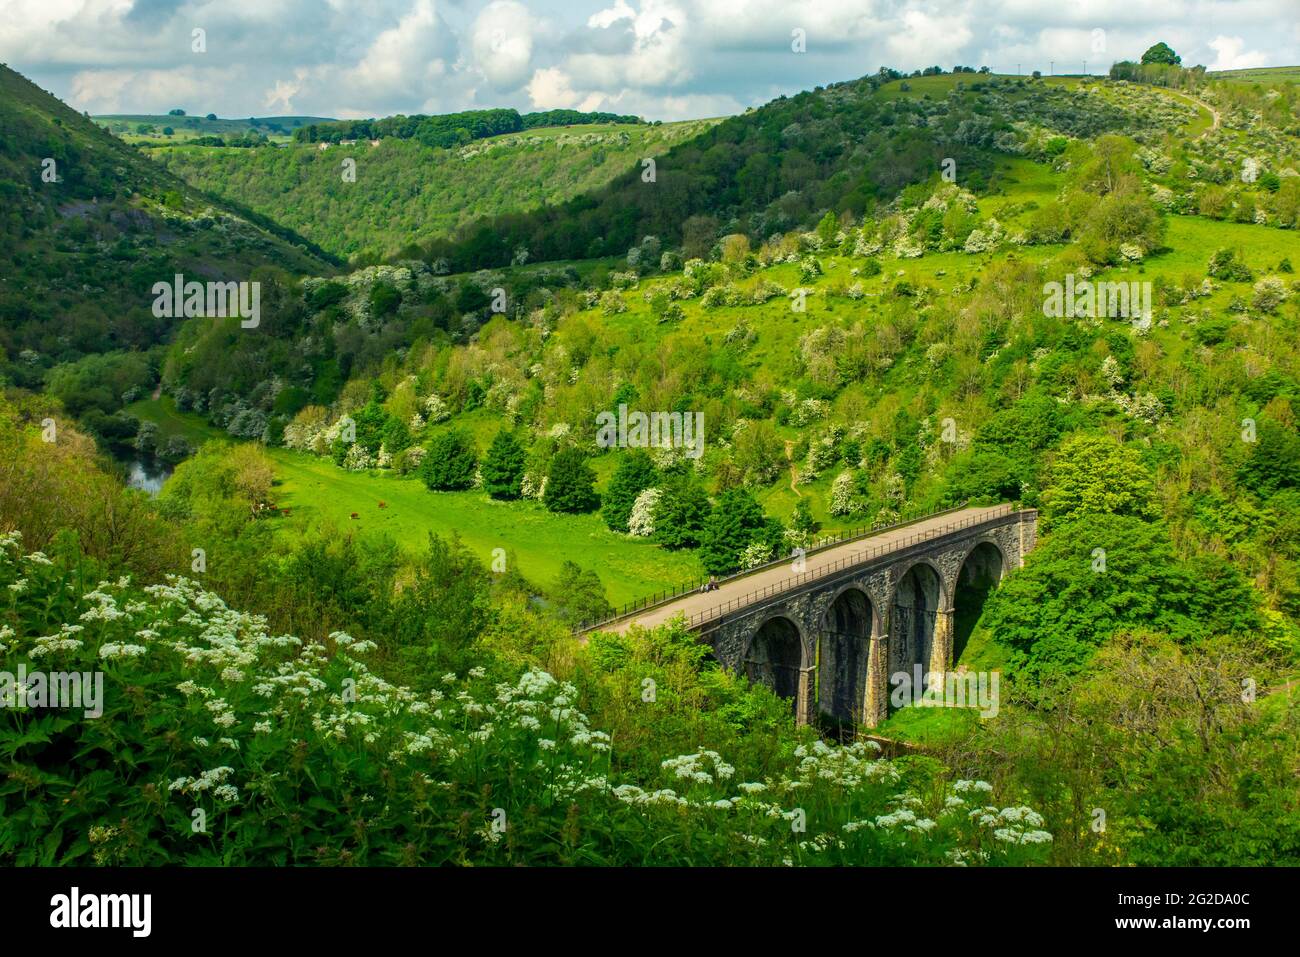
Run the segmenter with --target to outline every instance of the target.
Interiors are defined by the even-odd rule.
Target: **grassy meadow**
[[[318,523],[340,527],[355,526],[364,533],[384,533],[413,554],[423,548],[430,533],[446,536],[455,533],[489,567],[496,548],[504,548],[527,580],[550,584],[567,558],[598,574],[612,604],[620,604],[698,578],[702,572],[692,553],[668,551],[648,542],[610,532],[598,514],[560,517],[534,501],[494,501],[479,491],[431,492],[418,480],[375,471],[353,472],[336,467],[331,460],[281,448],[267,448],[276,470],[276,506],[291,509],[285,532]],[[196,447],[208,440],[229,440],[227,436],[195,415],[178,412],[171,397],[138,401],[128,409],[142,420],[155,422],[164,438],[179,434]]]

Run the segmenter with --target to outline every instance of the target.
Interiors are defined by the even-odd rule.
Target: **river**
[[[174,470],[173,466],[153,458],[144,459],[137,457],[126,460],[125,464],[127,472],[126,482],[129,487],[143,490],[152,495],[157,495]]]

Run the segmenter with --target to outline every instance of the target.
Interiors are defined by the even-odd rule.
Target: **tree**
[[[574,562],[566,560],[562,564],[552,597],[562,620],[571,627],[587,622],[602,620],[612,614],[612,608],[606,598],[604,588],[595,572],[583,569]]]
[[[356,444],[361,445],[372,455],[377,453],[384,439],[384,430],[391,417],[383,408],[380,400],[373,397],[366,405],[353,414],[356,438]]]
[[[338,303],[348,296],[348,288],[342,283],[330,280],[315,286],[310,293],[305,296],[306,304],[314,311],[319,311]]]
[[[1000,450],[980,449],[967,458],[960,459],[954,463],[948,483],[948,500],[954,502],[969,501],[976,504],[1015,500],[1020,497],[1024,474],[1018,468],[1018,463]]]
[[[215,113],[208,113],[205,117],[206,120],[210,121],[214,121],[218,118]]]
[[[1126,515],[1092,514],[1055,528],[1026,559],[1025,567],[1005,580],[990,597],[983,619],[997,642],[1011,648],[1030,673],[1072,673],[1088,662],[1096,648],[1120,630],[1153,629],[1181,640],[1198,639],[1214,633],[1234,633],[1259,624],[1253,592],[1239,574],[1220,558],[1210,566],[1178,562],[1163,526]]]
[[[135,446],[140,455],[151,456],[155,454],[159,446],[160,432],[157,424],[146,420],[141,422],[135,438]]]
[[[769,555],[779,542],[782,534],[780,525],[767,517],[758,502],[747,489],[734,488],[721,493],[702,530],[699,556],[706,570],[713,574],[720,574],[740,567],[741,552],[756,542],[770,545]]]
[[[622,456],[602,500],[602,516],[610,530],[625,533],[629,532],[628,522],[634,505],[641,492],[655,485],[658,479],[658,474],[648,453],[643,449],[630,449]]]
[[[1165,230],[1165,221],[1158,208],[1139,188],[1124,186],[1106,195],[1099,201],[1089,198],[1088,211],[1078,233],[1078,242],[1082,251],[1094,263],[1103,264],[1119,262],[1120,247],[1126,244],[1133,245],[1147,253],[1159,248],[1163,241]]]
[[[382,447],[390,455],[395,455],[411,446],[411,438],[409,428],[403,420],[389,415],[382,429]]]
[[[697,258],[707,259],[717,236],[718,224],[715,218],[705,215],[696,215],[688,218],[682,225],[683,256],[687,259]]]
[[[524,448],[510,430],[502,428],[493,440],[483,460],[482,467],[483,487],[490,497],[498,499],[516,499],[520,497],[525,470],[526,456]]]
[[[838,220],[833,211],[828,211],[819,222],[816,228],[816,233],[823,243],[829,244],[834,238],[839,228]]]
[[[255,507],[267,501],[274,479],[274,468],[272,462],[260,445],[248,443],[237,446],[230,451],[228,459],[232,469],[232,481],[235,489],[250,505]]]
[[[391,619],[381,631],[397,648],[399,655],[413,665],[418,673],[426,673],[433,669],[458,669],[470,665],[474,643],[495,615],[490,594],[491,577],[481,563],[454,533],[448,541],[430,533],[427,551],[415,568],[414,580],[399,591],[393,602]]]
[[[736,467],[742,472],[745,481],[761,484],[767,484],[774,480],[786,464],[784,443],[768,420],[764,419],[751,422],[734,433],[731,454]]]
[[[1285,488],[1294,488],[1300,485],[1300,437],[1293,431],[1271,420],[1265,420],[1260,423],[1256,442],[1249,456],[1239,469],[1238,477],[1242,484],[1256,493],[1267,496]]]
[[[420,476],[431,490],[464,490],[473,485],[477,461],[477,455],[472,436],[466,429],[454,428],[443,432],[432,440],[418,470]]]
[[[801,497],[796,503],[790,522],[790,528],[795,532],[805,536],[812,536],[820,527],[813,516],[809,498]]]
[[[379,282],[372,287],[370,294],[369,301],[372,317],[382,317],[395,313],[401,302],[401,293],[389,283]]]
[[[723,237],[720,244],[722,261],[728,263],[738,263],[743,261],[750,252],[749,238],[744,233],[733,233]]]
[[[1174,52],[1163,40],[1150,47],[1141,57],[1141,64],[1158,64],[1181,65],[1181,57]]]
[[[547,509],[554,512],[584,513],[593,511],[600,505],[600,499],[594,488],[595,476],[588,463],[586,455],[580,448],[569,448],[560,451],[552,459],[547,478],[544,500]]]
[[[660,544],[669,549],[696,547],[700,544],[700,537],[711,508],[706,492],[689,472],[676,472],[665,478],[661,486],[661,494],[654,511],[654,538]]]
[[[1154,520],[1159,514],[1154,481],[1135,451],[1104,435],[1079,433],[1063,443],[1052,466],[1050,480],[1042,495],[1042,516],[1045,527],[1056,527],[1088,516],[1125,515]]]

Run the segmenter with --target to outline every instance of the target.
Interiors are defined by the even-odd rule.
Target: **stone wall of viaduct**
[[[889,714],[889,676],[900,672],[953,670],[955,618],[975,615],[984,596],[1010,569],[1019,567],[1036,542],[1037,512],[1022,510],[943,535],[829,574],[708,622],[699,630],[723,665],[771,686],[780,695],[793,699],[798,722],[811,722],[819,712],[848,723],[875,726]]]

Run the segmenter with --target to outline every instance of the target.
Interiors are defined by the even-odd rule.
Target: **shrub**
[[[1212,278],[1224,281],[1239,282],[1248,282],[1253,279],[1253,275],[1247,266],[1238,259],[1235,251],[1230,249],[1220,249],[1213,254],[1208,266],[1208,275]]]
[[[603,314],[608,316],[613,315],[620,314],[627,311],[627,306],[623,296],[618,292],[614,290],[607,290],[599,296],[598,300],[599,306]]]
[[[1268,276],[1255,283],[1252,305],[1255,309],[1265,312],[1274,312],[1281,303],[1286,299],[1288,294],[1285,284],[1278,276]]]

